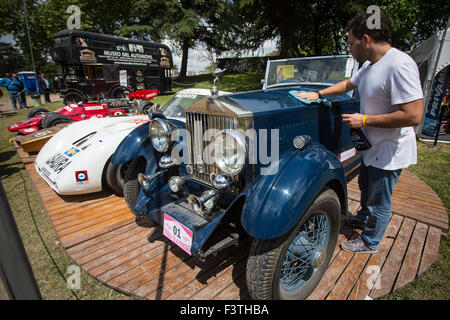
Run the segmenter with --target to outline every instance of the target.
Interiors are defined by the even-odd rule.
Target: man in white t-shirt
[[[357,62],[363,65],[353,77],[321,90],[310,93],[297,93],[298,98],[312,100],[327,96],[339,95],[357,88],[360,96],[360,113],[342,115],[342,119],[350,128],[361,129],[373,147],[363,152],[363,160],[358,181],[361,192],[361,209],[355,217],[349,215],[347,222],[352,226],[363,229],[363,233],[355,239],[341,244],[342,249],[356,253],[376,253],[389,222],[391,211],[391,196],[402,169],[417,162],[416,142],[413,127],[421,123],[423,111],[423,95],[417,66],[410,56],[389,45],[389,23],[385,15],[380,17],[380,29],[369,29],[367,21],[372,15],[365,14],[356,18],[348,28],[348,40],[351,53]]]

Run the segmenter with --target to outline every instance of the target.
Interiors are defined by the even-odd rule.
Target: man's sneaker
[[[351,214],[347,215],[347,224],[348,224],[353,227],[356,228],[363,230],[364,230],[365,226],[365,225],[357,216],[349,215]]]
[[[354,240],[352,240],[341,243],[341,248],[346,251],[354,253],[364,253],[373,254],[378,252],[378,250],[372,250],[368,248],[364,242],[364,241],[360,236]]]

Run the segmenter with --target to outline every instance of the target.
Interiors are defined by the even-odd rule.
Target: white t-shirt
[[[423,94],[420,81],[418,67],[412,58],[408,55],[395,48],[391,48],[379,61],[372,65],[370,61],[366,61],[356,74],[351,79],[352,84],[359,88],[361,113],[367,115],[386,114],[398,110],[396,105],[414,101],[423,98]],[[361,128],[373,147],[363,152],[363,161],[365,165],[387,170],[395,170],[408,167],[409,165],[417,163],[417,149],[414,131],[412,127],[396,128],[387,128],[366,127]]]

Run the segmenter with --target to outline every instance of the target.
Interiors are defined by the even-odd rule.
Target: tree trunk
[[[289,58],[298,56],[298,51],[297,42],[295,38],[295,32],[297,28],[295,17],[292,13],[295,9],[295,1],[289,0],[282,0],[278,2],[279,9],[280,22],[279,26],[280,36],[280,56],[284,58]]]
[[[186,78],[187,72],[188,53],[189,47],[190,39],[186,38],[184,40],[183,38],[182,49],[182,59],[180,71],[179,76],[180,79],[182,79]]]

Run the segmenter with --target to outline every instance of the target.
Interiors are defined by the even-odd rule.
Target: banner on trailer
[[[448,80],[450,71],[450,67],[447,67],[440,72],[439,72],[435,78],[432,89],[430,97],[427,107],[422,128],[421,135],[434,136],[439,117],[440,111]]]

